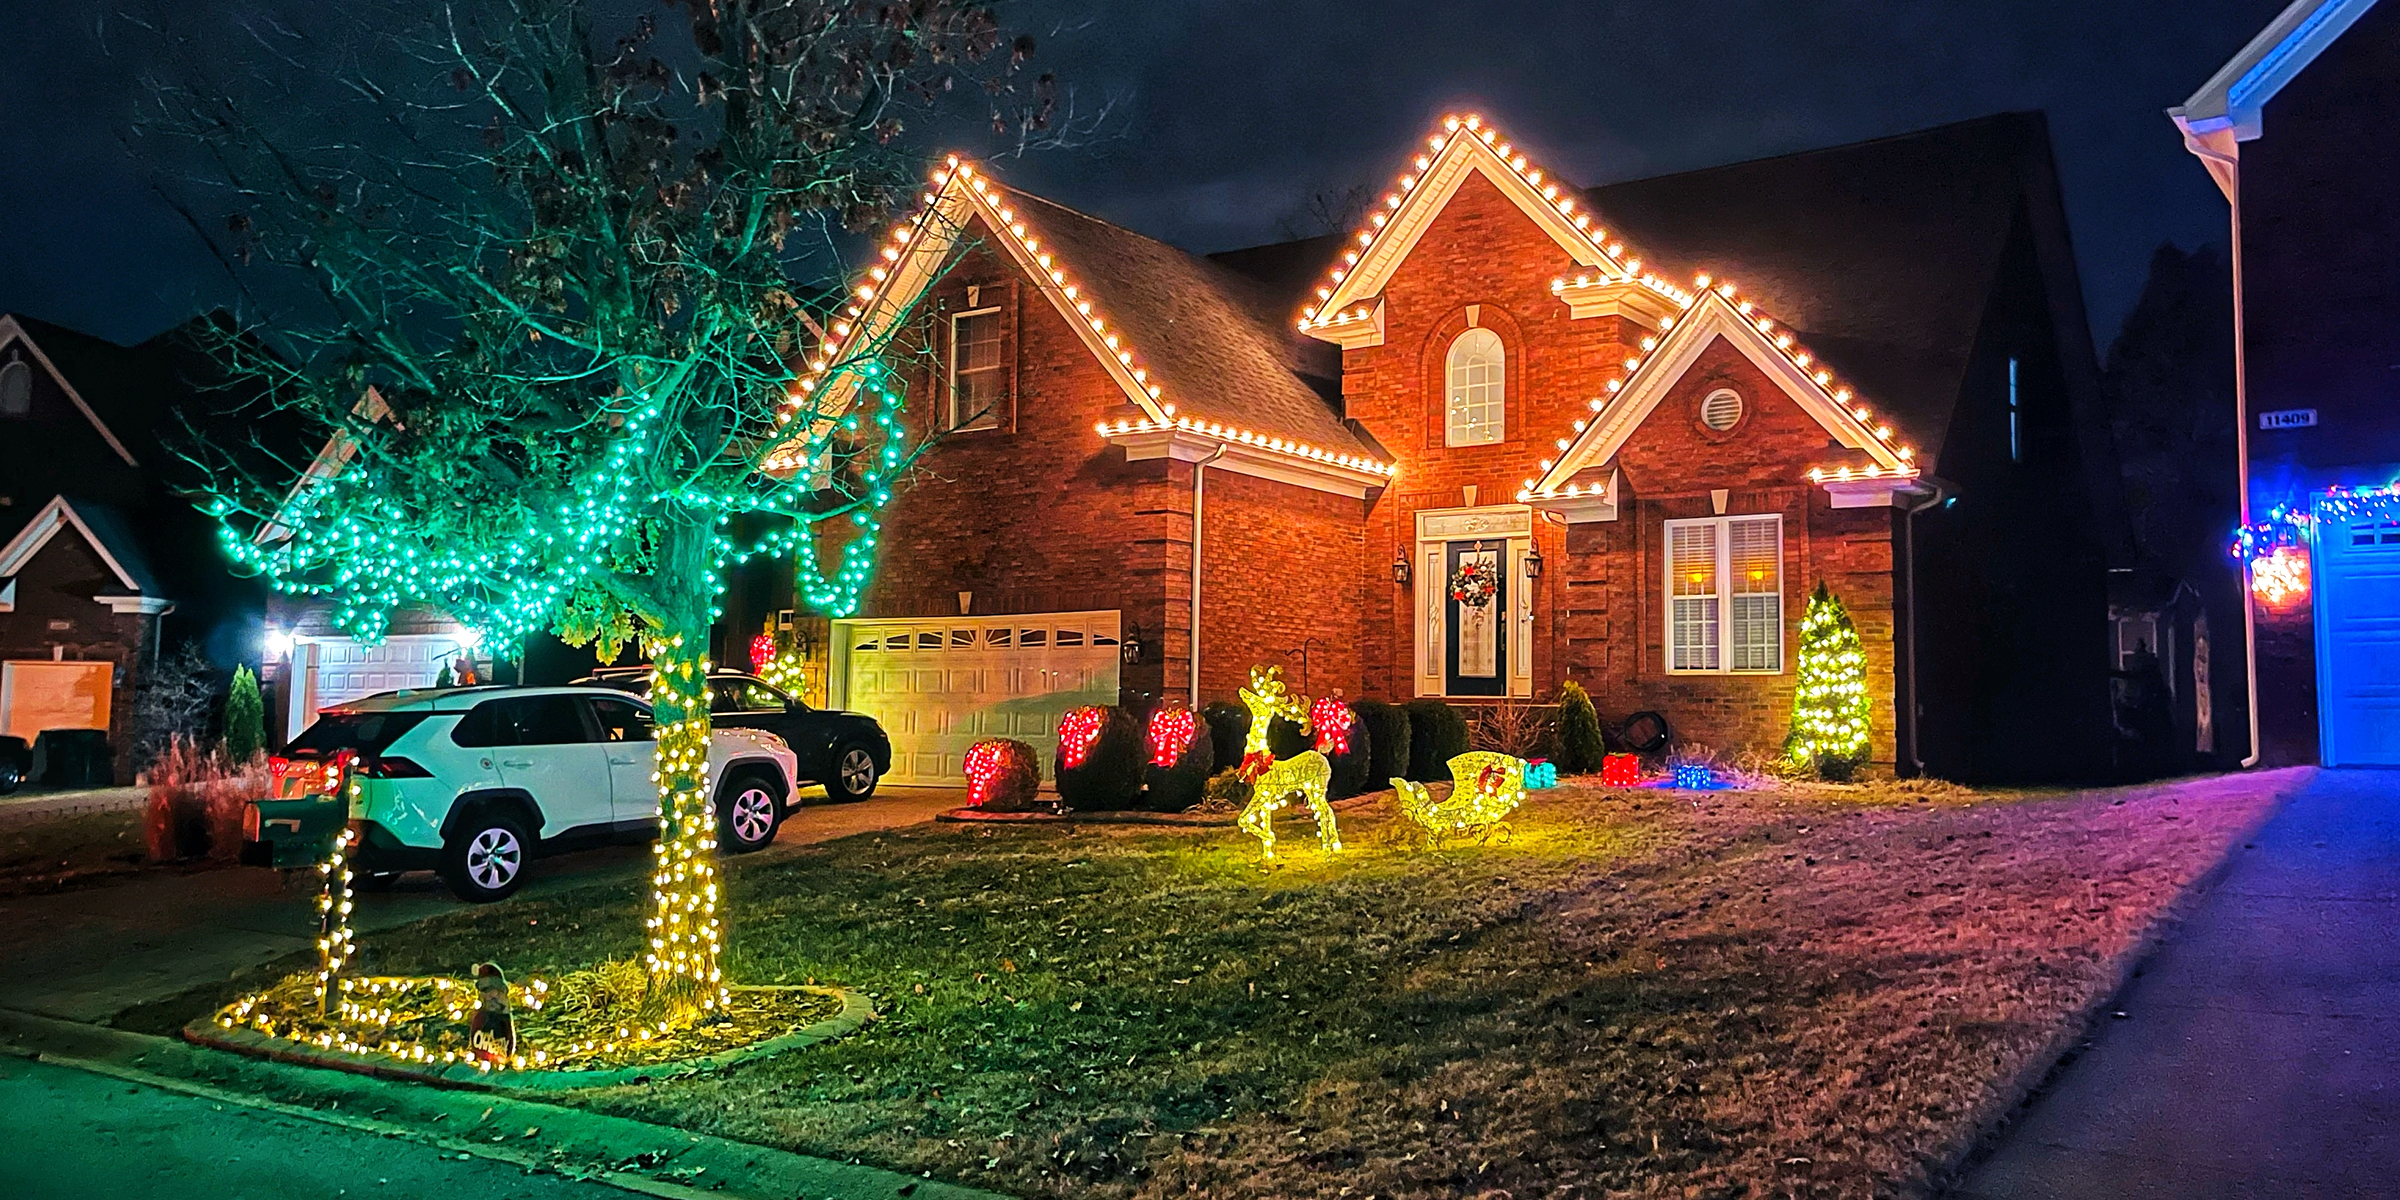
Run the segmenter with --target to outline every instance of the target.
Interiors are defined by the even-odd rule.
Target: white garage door
[[[287,737],[305,729],[321,710],[370,695],[404,689],[433,687],[444,664],[456,662],[461,650],[456,638],[439,635],[396,635],[374,645],[344,638],[313,640],[294,647],[294,660],[303,681]]]
[[[2326,765],[2400,765],[2400,520],[2389,516],[2340,517],[2321,513],[2316,529],[2314,557],[2321,756]]]
[[[1113,705],[1118,702],[1120,613],[1113,611],[958,618],[835,622],[834,678],[847,686],[839,706],[875,716],[893,743],[892,783],[964,787],[963,764],[967,749],[983,738],[1012,737],[1035,746],[1046,768],[1056,749],[1058,717],[1078,705]]]

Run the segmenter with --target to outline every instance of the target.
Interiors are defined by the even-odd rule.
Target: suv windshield
[[[348,713],[335,712],[323,715],[290,744],[288,751],[295,754],[327,756],[346,750],[365,755],[377,755],[430,715],[423,712],[394,712]]]

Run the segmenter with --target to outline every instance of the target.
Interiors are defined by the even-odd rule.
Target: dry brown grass
[[[887,1018],[858,1037],[716,1076],[589,1093],[583,1102],[644,1118],[1031,1195],[1071,1197],[1916,1197],[2055,1054],[2167,908],[2299,780],[2290,773],[2051,795],[1905,794],[1870,788],[1694,793],[1568,787],[1536,793],[1505,842],[1426,854],[1383,808],[1343,816],[1350,852],[1331,865],[1305,853],[1271,874],[1257,868],[1248,840],[1228,831],[930,827],[834,842],[780,862],[733,865],[731,973],[745,982],[828,980],[872,991]],[[621,955],[639,932],[637,898],[601,903],[589,894],[486,909],[369,940],[388,969],[427,969],[505,952],[512,973]]]

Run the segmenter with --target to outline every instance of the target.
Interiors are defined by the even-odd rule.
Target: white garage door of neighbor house
[[[2400,765],[2400,521],[2388,516],[2337,516],[2321,511],[2315,527],[2315,605],[2322,761],[2328,765]]]
[[[893,743],[891,783],[964,787],[964,759],[969,746],[988,738],[1016,738],[1036,747],[1046,774],[1056,749],[1058,719],[1072,707],[1118,703],[1121,614],[1113,611],[933,619],[837,621],[833,677],[847,688],[838,706],[875,716]]]
[[[456,640],[442,635],[395,635],[376,645],[345,638],[322,639],[305,644],[300,651],[314,662],[307,668],[312,677],[306,719],[294,722],[301,729],[321,710],[370,695],[403,689],[430,688],[436,683],[443,665],[455,660],[460,651]]]

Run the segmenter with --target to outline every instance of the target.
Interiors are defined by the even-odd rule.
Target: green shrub
[[[1270,719],[1268,734],[1268,750],[1277,760],[1288,759],[1313,748],[1313,740],[1299,723],[1277,715]]]
[[[1200,808],[1209,812],[1238,812],[1247,807],[1254,790],[1252,785],[1242,780],[1236,768],[1229,767],[1210,776],[1204,788]]]
[[[1420,698],[1406,703],[1410,734],[1409,769],[1406,777],[1419,782],[1447,781],[1450,777],[1447,766],[1448,760],[1469,750],[1469,732],[1464,717],[1452,706],[1438,699]]]
[[[1207,726],[1212,745],[1213,760],[1220,768],[1230,768],[1238,765],[1242,757],[1251,719],[1247,709],[1236,702],[1215,701],[1203,706],[1200,716]]]
[[[1377,700],[1360,700],[1352,706],[1367,737],[1372,759],[1367,775],[1369,779],[1380,781],[1396,777],[1407,777],[1411,752],[1411,730],[1409,716],[1405,709]]]
[[[1373,747],[1371,734],[1352,708],[1337,701],[1318,703],[1349,719],[1349,726],[1344,736],[1344,746],[1339,752],[1327,745],[1331,732],[1316,720],[1312,709],[1312,723],[1316,724],[1309,748],[1324,751],[1331,765],[1331,776],[1328,785],[1328,799],[1339,799],[1354,795],[1366,789],[1373,760]]]
[[[1599,770],[1606,752],[1605,740],[1596,709],[1586,691],[1580,684],[1570,680],[1562,684],[1558,709],[1556,737],[1557,763],[1561,774],[1588,774]]]
[[[1091,706],[1072,710],[1060,720],[1061,742],[1054,764],[1054,780],[1062,803],[1071,810],[1086,811],[1126,809],[1136,805],[1144,782],[1145,742],[1142,727],[1120,708]],[[1089,739],[1081,748],[1072,744],[1077,733],[1075,724],[1096,721],[1096,727],[1083,735]],[[1070,764],[1070,756],[1079,752],[1081,756]]]
[[[1040,780],[1037,753],[1031,745],[1014,739],[990,739],[973,744],[966,757],[965,766],[970,785],[969,805],[996,812],[1023,812],[1035,809]]]
[[[1162,709],[1153,712],[1144,744],[1144,768],[1146,783],[1144,807],[1159,811],[1184,811],[1199,804],[1215,764],[1212,735],[1206,723],[1197,723],[1187,742],[1179,751],[1169,750],[1173,756],[1167,765],[1158,763],[1159,751],[1154,744],[1161,738],[1160,723],[1174,713],[1189,715],[1187,710]]]
[[[265,741],[263,700],[257,679],[247,665],[241,665],[234,672],[224,710],[223,746],[226,757],[235,765],[246,764],[263,750]]]

